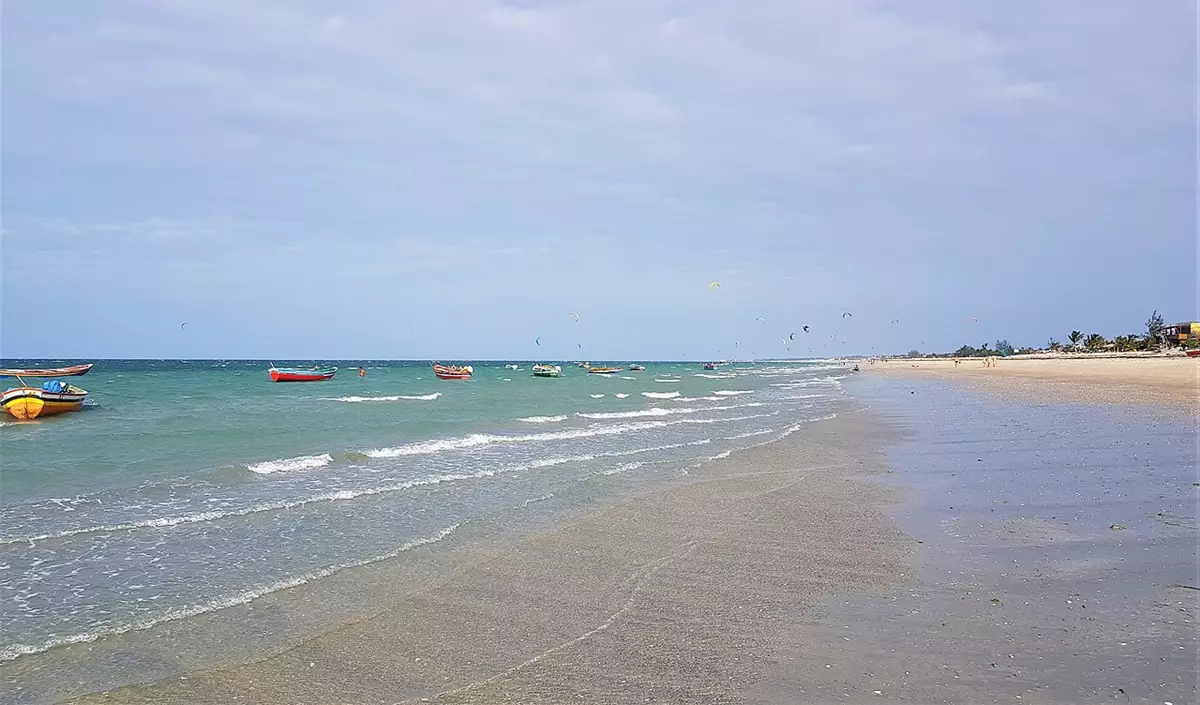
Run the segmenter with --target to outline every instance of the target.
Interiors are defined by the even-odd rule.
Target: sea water
[[[396,557],[416,547],[430,547],[501,515],[537,518],[678,478],[713,458],[781,438],[833,412],[840,399],[844,368],[823,362],[741,363],[706,372],[694,363],[651,363],[648,370],[601,377],[566,364],[561,379],[533,378],[529,362],[478,362],[471,381],[439,381],[426,363],[356,362],[325,383],[272,384],[263,361],[101,361],[87,376],[71,380],[90,391],[84,411],[26,423],[5,422],[0,431],[2,498],[0,502],[0,664],[206,615]],[[5,366],[59,365],[59,361],[6,361]]]

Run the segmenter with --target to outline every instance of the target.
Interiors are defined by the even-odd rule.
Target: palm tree
[[[1071,344],[1073,349],[1078,349],[1080,343],[1084,338],[1084,334],[1080,331],[1074,330],[1069,334],[1068,339]]]
[[[1114,338],[1113,341],[1116,351],[1123,352],[1133,351],[1137,349],[1139,343],[1138,336],[1132,335],[1122,335]]]
[[[1093,333],[1086,337],[1085,345],[1089,351],[1096,352],[1109,342],[1105,338],[1105,337],[1097,333]]]
[[[1057,351],[1061,349],[1061,344],[1052,337],[1048,340],[1048,349],[1052,351]]]

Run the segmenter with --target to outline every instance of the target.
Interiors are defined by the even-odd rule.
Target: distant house
[[[1194,321],[1189,321],[1165,326],[1162,331],[1163,338],[1172,343],[1180,344],[1192,340],[1200,340],[1200,322]]]

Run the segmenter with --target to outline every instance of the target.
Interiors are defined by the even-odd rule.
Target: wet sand
[[[1021,395],[1027,398],[1054,401],[1076,401],[1094,403],[1163,405],[1186,409],[1200,415],[1200,358],[1097,358],[1079,357],[1052,359],[1026,359],[1016,358],[996,358],[994,367],[985,367],[981,359],[963,358],[959,366],[949,359],[890,360],[860,366],[867,372],[901,378],[916,376],[953,380],[972,389]]]
[[[781,637],[794,612],[832,595],[885,589],[909,581],[914,544],[888,521],[882,508],[899,494],[865,478],[879,466],[880,426],[863,421],[866,415],[849,412],[836,419],[813,423],[788,439],[708,464],[683,483],[601,509],[506,547],[483,549],[444,579],[406,596],[375,617],[330,631],[263,660],[85,698],[79,702],[293,703],[298,702],[390,703],[426,699],[436,702],[551,703],[741,702],[769,698],[767,675],[788,667],[792,649]]]
[[[975,703],[1196,703],[1199,607],[1196,506],[1200,497],[1194,417],[1180,404],[1165,418],[1155,405],[1121,405],[1094,380],[1067,394],[1034,376],[1026,386],[906,371],[854,376],[845,383],[854,399],[837,419],[810,424],[789,438],[706,465],[686,481],[596,510],[514,542],[484,542],[456,557],[453,570],[416,583],[407,564],[373,571],[375,589],[395,570],[396,592],[374,617],[349,623],[257,660],[83,698],[77,702],[276,703],[309,702],[388,703],[422,701],[452,703]],[[1123,381],[1148,393],[1155,384]],[[1104,404],[1075,403],[1082,396]]]

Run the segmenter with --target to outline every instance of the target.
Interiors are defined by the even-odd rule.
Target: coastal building
[[[1200,340],[1200,322],[1194,321],[1189,321],[1165,326],[1162,333],[1165,340],[1174,343],[1182,343],[1192,340]]]

